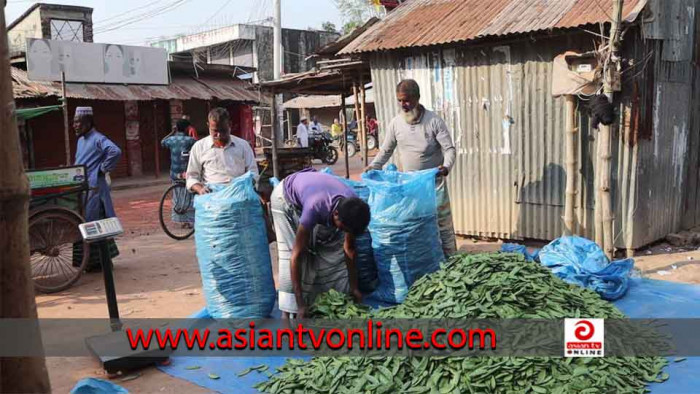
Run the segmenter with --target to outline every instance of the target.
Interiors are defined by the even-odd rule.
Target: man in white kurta
[[[300,123],[297,127],[297,131],[296,136],[298,140],[301,147],[305,148],[309,147],[309,140],[308,119],[305,117],[301,117]]]

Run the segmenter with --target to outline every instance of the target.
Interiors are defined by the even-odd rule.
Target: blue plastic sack
[[[70,394],[128,394],[128,390],[120,386],[105,380],[93,378],[87,378],[79,381],[70,392]]]
[[[628,259],[610,262],[598,245],[587,239],[574,236],[565,236],[555,240],[541,249],[539,253],[539,259],[541,264],[551,269],[553,273],[567,282],[585,287],[593,290],[600,294],[603,299],[610,300],[616,300],[624,296],[628,289],[630,273],[634,265],[633,259]]]
[[[195,197],[195,231],[196,253],[200,269],[207,308],[213,318],[263,318],[268,317],[274,305],[276,298],[265,222],[259,199],[253,187],[253,174],[249,173],[235,179],[228,186],[212,185],[213,192],[208,194]]]
[[[444,258],[438,229],[435,184],[436,169],[406,173],[394,171],[381,171],[373,170],[362,175],[363,180],[370,190],[369,204],[372,212],[372,217],[369,227],[372,238],[372,245],[378,273],[379,285],[371,297],[390,303],[402,303],[410,287],[415,281],[424,275],[436,271]]]
[[[376,264],[374,258],[372,246],[372,241],[369,229],[356,238],[356,265],[358,280],[358,285],[361,292],[366,294],[372,292],[376,288],[378,281]],[[336,177],[341,181],[352,188],[359,198],[366,202],[368,201],[370,193],[369,188],[363,182],[347,179],[343,177]],[[321,170],[320,172],[332,175],[335,175],[331,169],[328,167]]]

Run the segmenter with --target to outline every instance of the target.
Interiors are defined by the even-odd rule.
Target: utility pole
[[[69,119],[68,106],[68,100],[66,91],[66,87],[65,72],[61,72],[62,94],[62,107],[64,126],[65,153],[66,157],[66,166],[71,166],[70,139]]]
[[[273,74],[274,80],[279,80],[281,77],[283,66],[282,35],[281,22],[281,0],[274,0],[274,21],[273,44],[273,62],[274,72]],[[280,93],[274,100],[272,109],[275,113],[276,122],[273,122],[273,132],[275,133],[277,145],[284,140],[283,135],[283,101],[282,96]]]
[[[33,284],[31,277],[28,228],[28,208],[30,193],[28,180],[25,174],[20,150],[19,135],[14,114],[14,103],[10,70],[8,41],[4,10],[7,0],[0,0],[3,11],[0,15],[0,103],[2,110],[0,114],[0,138],[3,142],[0,146],[0,221],[0,249],[3,255],[0,264],[0,317],[4,319],[32,319],[35,323],[32,343],[27,343],[27,348],[43,348],[39,329]],[[51,392],[44,356],[35,357],[0,358],[0,393]]]
[[[612,260],[614,256],[614,238],[612,202],[611,195],[611,162],[612,158],[611,145],[611,126],[602,125],[598,136],[599,174],[599,185],[598,195],[600,206],[600,214],[602,222],[603,249],[607,257]],[[605,61],[603,87],[604,93],[612,104],[614,92],[620,89],[620,60],[619,56],[622,15],[624,0],[613,0],[613,19],[611,27],[608,54]]]

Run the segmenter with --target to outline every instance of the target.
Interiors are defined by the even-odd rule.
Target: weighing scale
[[[114,374],[131,370],[162,362],[168,359],[169,352],[158,349],[152,350],[134,350],[127,356],[114,356],[114,349],[130,349],[126,334],[121,331],[122,326],[119,316],[118,306],[113,275],[113,269],[109,255],[107,241],[123,233],[123,228],[118,218],[110,218],[101,220],[80,224],[79,229],[84,240],[90,244],[99,242],[102,270],[104,279],[106,296],[112,333],[86,338],[86,344],[88,348],[99,360],[107,373]]]

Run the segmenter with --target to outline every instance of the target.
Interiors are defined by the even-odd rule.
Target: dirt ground
[[[158,222],[158,208],[161,195],[168,186],[158,185],[148,187],[119,190],[112,193],[116,211],[126,232],[116,240],[121,254],[114,261],[114,275],[120,314],[123,318],[185,318],[200,310],[205,304],[203,297],[193,238],[183,241],[172,240],[163,233]],[[102,273],[86,274],[70,289],[54,294],[38,294],[36,300],[40,318],[108,318]],[[53,392],[68,393],[79,380],[89,377],[108,379],[98,362],[90,357],[71,358],[54,357],[46,359]],[[209,391],[185,381],[171,377],[153,367],[137,371],[138,378],[124,381],[119,378],[111,380],[132,392],[141,393],[204,393]],[[364,166],[357,155],[350,162],[351,177],[358,179]],[[345,175],[345,165],[342,158],[332,169],[337,175]],[[272,260],[276,262],[276,245],[271,244]],[[277,266],[273,263],[273,273],[277,279]],[[316,165],[319,169],[326,166]]]
[[[113,195],[116,210],[125,228],[125,234],[117,240],[121,255],[114,260],[115,281],[121,316],[127,318],[160,318],[187,317],[205,306],[193,240],[175,241],[169,238],[160,230],[157,214],[159,199],[166,186],[161,186],[114,191]],[[108,317],[101,274],[85,274],[75,286],[60,293],[48,295],[37,295],[36,299],[40,318],[104,318]],[[700,250],[690,250],[674,248],[661,244],[640,252],[635,264],[644,275],[651,278],[693,283],[700,283]],[[78,358],[48,358],[47,361],[53,392],[68,393],[76,382],[87,377],[107,378],[94,358]],[[141,393],[203,393],[209,391],[182,380],[173,378],[153,367],[139,371],[136,379],[121,382],[119,378],[112,380],[132,392]],[[499,250],[500,242],[480,242],[462,238],[459,243],[460,250],[473,253]],[[363,166],[356,156],[351,163],[351,175],[357,180]],[[342,158],[333,168],[337,175],[344,175],[344,165]],[[276,275],[276,263],[272,268]]]

